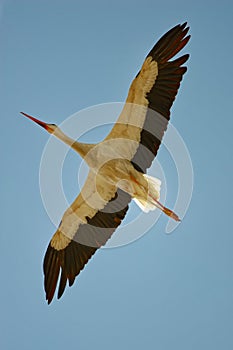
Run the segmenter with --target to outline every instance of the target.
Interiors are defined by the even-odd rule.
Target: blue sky
[[[1,285],[0,296],[1,348],[9,350],[17,348],[28,349],[63,348],[92,349],[133,349],[152,348],[165,350],[172,349],[233,349],[233,297],[232,250],[233,242],[231,222],[232,214],[232,77],[232,14],[233,6],[231,1],[167,1],[163,3],[156,1],[67,1],[5,0],[0,7],[0,33],[1,155],[1,256]],[[100,103],[124,101],[131,81],[140,68],[144,58],[158,38],[173,26],[188,20],[192,39],[184,51],[191,54],[186,74],[172,111],[172,122],[183,138],[190,153],[194,170],[194,191],[188,212],[181,224],[171,235],[164,234],[168,218],[162,216],[151,230],[140,239],[121,248],[107,249],[98,252],[81,274],[72,288],[67,289],[62,299],[48,306],[44,300],[42,262],[46,247],[55,229],[44,209],[39,189],[39,169],[42,152],[49,137],[46,133],[19,115],[22,110],[46,121],[58,124],[77,111]],[[161,147],[158,158],[166,175],[168,195],[166,204],[171,207],[175,201],[177,183],[175,169],[165,148]],[[64,170],[64,188],[70,201],[75,197],[77,168],[80,164],[79,157],[69,151]],[[100,130],[97,136],[101,139],[106,130]],[[133,206],[130,215],[137,212]]]

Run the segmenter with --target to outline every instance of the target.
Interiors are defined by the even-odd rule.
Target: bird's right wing
[[[58,299],[62,296],[68,279],[70,287],[74,282],[75,278],[98,248],[104,245],[119,225],[126,214],[131,197],[126,193],[105,181],[90,171],[87,179],[81,192],[70,207],[67,209],[57,230],[50,242],[45,255],[43,267],[44,269],[44,285],[48,304],[52,301],[59,278],[60,278],[58,293]]]
[[[122,139],[127,139],[132,141],[127,143],[127,147],[124,147],[125,142],[119,141],[117,148],[123,147],[121,153],[132,162],[136,169],[145,173],[156,155],[170,118],[170,110],[178,91],[183,75],[188,69],[182,65],[187,61],[189,55],[184,55],[174,60],[170,60],[187,44],[191,36],[187,34],[189,29],[185,23],[182,25],[178,25],[169,30],[154,46],[145,59],[141,69],[133,81],[130,87],[125,105],[116,123],[105,140]]]

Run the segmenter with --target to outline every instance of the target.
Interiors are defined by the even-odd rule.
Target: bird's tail
[[[160,192],[161,182],[160,180],[154,177],[144,174],[143,175],[148,183],[148,195],[146,199],[142,198],[134,198],[134,199],[136,203],[141,209],[143,211],[147,213],[148,212],[157,208],[157,206],[154,201],[154,199],[159,200],[160,196]]]
[[[148,194],[146,199],[142,198],[134,198],[134,199],[136,203],[144,212],[148,212],[157,208],[164,212],[164,213],[172,218],[177,221],[180,221],[179,217],[171,210],[162,205],[159,201],[160,196],[160,192],[161,182],[160,180],[154,177],[148,176],[150,175],[143,174],[143,175],[146,179],[148,183]]]

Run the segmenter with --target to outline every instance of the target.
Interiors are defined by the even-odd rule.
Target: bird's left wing
[[[185,46],[190,38],[190,35],[186,36],[189,29],[184,22],[184,24],[176,26],[169,30],[154,46],[147,56],[140,71],[133,81],[130,87],[125,105],[116,123],[105,140],[119,139],[127,139],[133,141],[127,143],[127,147],[124,147],[124,142],[120,141],[117,146],[123,155],[131,161],[136,169],[143,172],[148,168],[156,155],[169,120],[170,116],[170,110],[179,88],[184,73],[188,69],[182,65],[187,61],[189,55],[184,55],[174,60],[170,60]]]
[[[44,285],[48,304],[52,301],[59,278],[60,278],[58,293],[58,299],[62,296],[68,279],[70,287],[74,282],[75,278],[98,248],[104,245],[119,225],[126,214],[131,197],[126,193],[105,181],[90,171],[87,179],[81,192],[70,207],[67,209],[57,230],[50,242],[45,255],[43,267],[44,271]]]

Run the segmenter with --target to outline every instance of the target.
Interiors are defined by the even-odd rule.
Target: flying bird
[[[70,146],[85,160],[90,169],[85,183],[80,193],[71,205],[65,212],[59,225],[48,246],[44,259],[43,268],[46,299],[49,304],[52,300],[58,283],[58,299],[63,295],[67,282],[72,286],[77,276],[95,252],[106,243],[126,215],[130,201],[134,199],[141,209],[146,212],[158,208],[175,220],[180,221],[179,217],[172,211],[159,202],[160,189],[161,181],[146,174],[146,173],[157,153],[170,118],[170,109],[177,94],[183,75],[187,69],[183,64],[188,60],[188,53],[176,59],[171,60],[187,43],[189,39],[187,23],[176,26],[169,30],[154,46],[145,59],[141,69],[131,84],[125,104],[116,123],[106,138],[98,144],[87,144],[78,142],[65,135],[56,124],[48,124],[22,112],[21,113]]]

